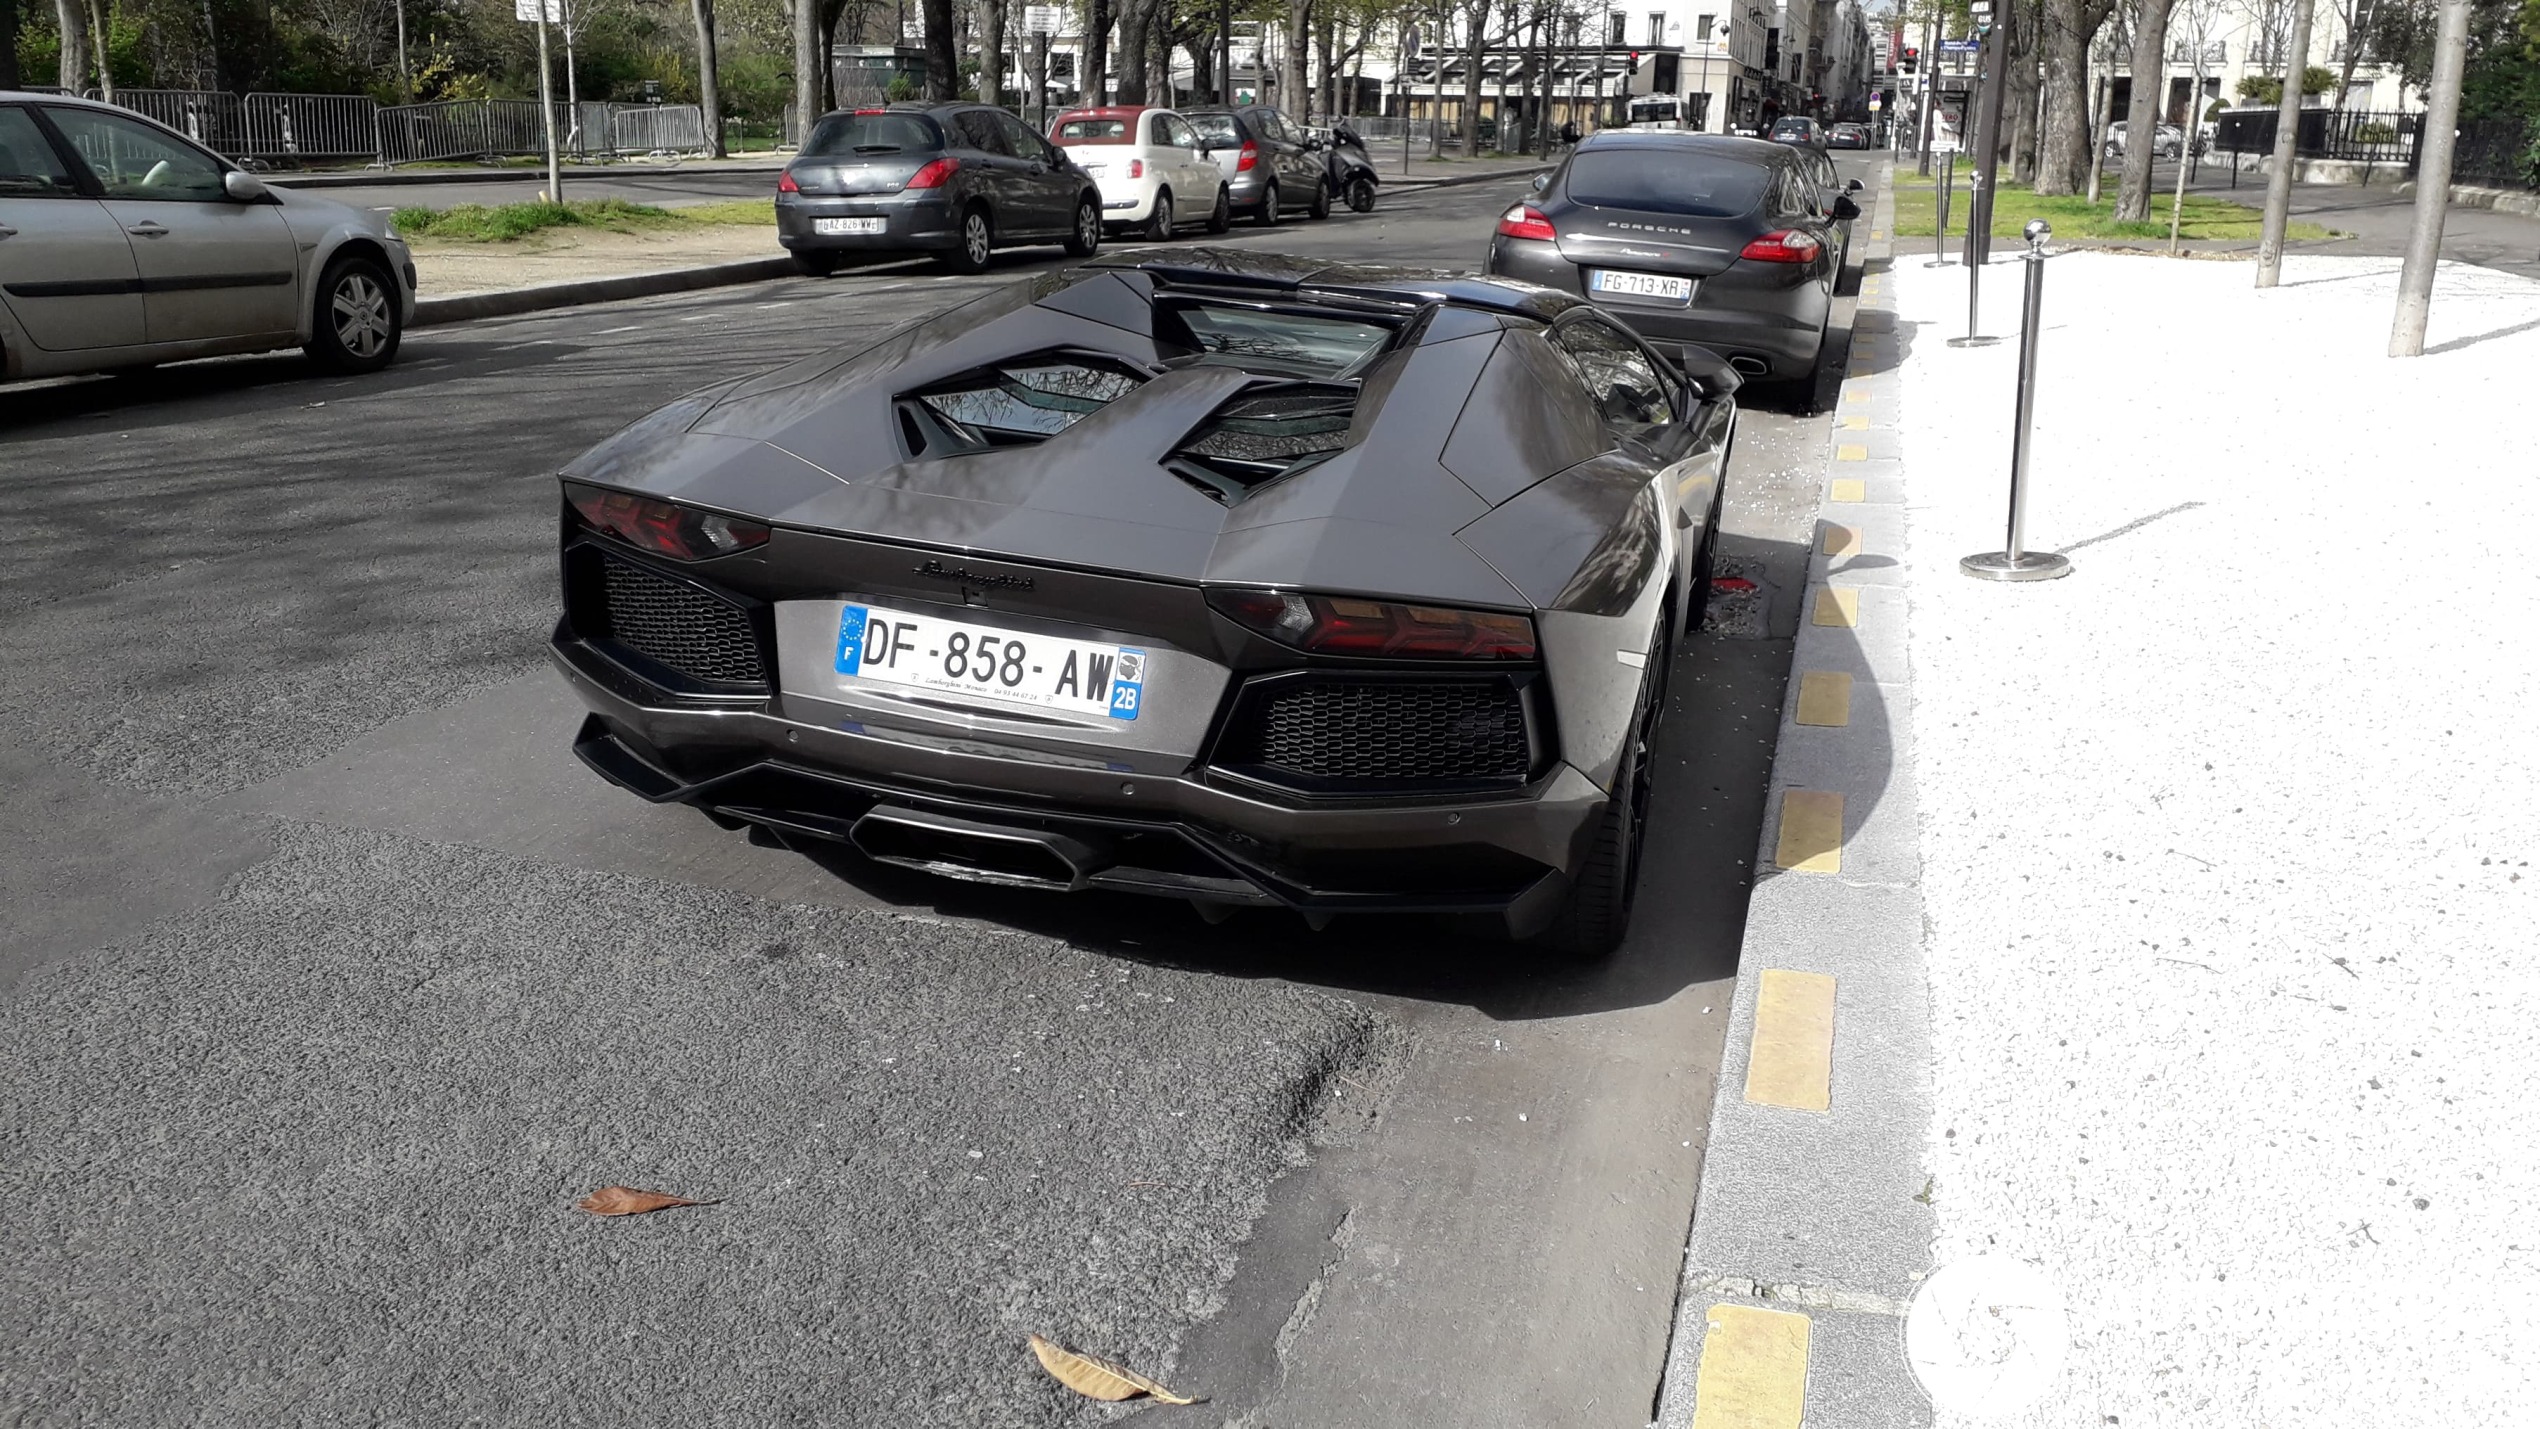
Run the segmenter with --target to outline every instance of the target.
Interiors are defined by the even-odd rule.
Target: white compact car
[[[301,347],[333,371],[370,372],[391,362],[414,309],[416,280],[411,252],[382,216],[308,194],[280,192],[174,131],[118,107],[60,96],[0,91],[0,380],[128,368],[213,355]]]
[[[1149,107],[1099,107],[1068,111],[1053,121],[1048,138],[1094,178],[1102,197],[1105,226],[1157,240],[1168,239],[1180,223],[1203,222],[1210,233],[1224,233],[1230,225],[1230,194],[1210,146],[1182,115],[1168,109]]]

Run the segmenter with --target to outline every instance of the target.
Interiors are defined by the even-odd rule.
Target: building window
[[[1652,47],[1661,46],[1665,41],[1665,29],[1666,17],[1663,12],[1653,12],[1648,15],[1648,25],[1647,44]]]
[[[1607,43],[1612,46],[1623,46],[1626,42],[1626,17],[1623,11],[1610,11],[1607,18]]]
[[[1706,13],[1697,18],[1696,38],[1698,42],[1708,43],[1713,39],[1714,16]]]

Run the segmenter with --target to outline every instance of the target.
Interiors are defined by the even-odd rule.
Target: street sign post
[[[516,19],[535,23],[537,31],[539,98],[547,158],[548,180],[547,198],[551,203],[562,204],[561,170],[551,85],[548,28],[549,21],[562,24],[564,0],[516,0]]]
[[[1055,5],[1026,5],[1024,9],[1026,34],[1055,35],[1061,32],[1063,21],[1063,8]]]

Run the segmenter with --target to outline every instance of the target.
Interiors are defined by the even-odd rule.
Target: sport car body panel
[[[1199,248],[1141,267],[1087,267],[1024,280],[844,356],[829,354],[683,397],[590,451],[564,477],[773,527],[763,546],[683,564],[625,550],[566,515],[567,605],[555,657],[596,717],[576,747],[597,770],[651,799],[695,802],[721,818],[866,843],[864,818],[976,821],[1026,832],[1075,873],[1025,880],[1305,906],[1467,908],[1503,913],[1519,932],[1567,885],[1615,779],[1649,658],[1681,627],[1694,554],[1706,539],[1735,408],[1688,393],[1678,420],[1618,438],[1544,325],[1584,305],[1513,284]],[[961,622],[1001,637],[1109,642],[1144,652],[1143,708],[1133,719],[964,698],[839,673],[839,612],[849,603]],[[1541,654],[1522,664],[1307,657],[1241,627],[1208,603],[1216,587],[1261,587],[1533,617]],[[1413,761],[1503,747],[1522,712],[1525,777],[1436,774],[1437,786],[1256,778],[1228,751],[1289,700],[1347,711],[1272,739],[1306,739],[1312,758],[1356,768],[1331,727],[1390,751],[1400,720],[1446,719],[1440,739],[1401,726]],[[617,637],[615,606],[592,618],[594,568],[758,634],[758,680],[687,689]],[[1339,446],[1230,494],[1204,486],[1188,452],[1245,400],[1305,388],[1350,402]],[[1053,369],[1109,384],[1054,430],[939,451],[921,396]],[[1300,312],[1394,332],[1337,376],[1296,370],[1299,349],[1194,353],[1181,328],[1191,303],[1206,317]],[[1176,839],[1197,853],[1171,873],[1133,863]]]

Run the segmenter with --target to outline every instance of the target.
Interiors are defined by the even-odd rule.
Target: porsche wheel
[[[339,257],[327,267],[318,284],[308,354],[323,366],[337,372],[359,374],[378,371],[393,361],[401,341],[402,321],[395,282],[381,265],[363,256]]]
[[[1063,246],[1067,256],[1078,258],[1090,257],[1098,250],[1102,233],[1101,216],[1098,202],[1090,196],[1080,200],[1070,235]]]
[[[942,261],[953,273],[976,274],[987,271],[993,252],[993,223],[987,209],[974,203],[962,213],[958,244],[943,255]]]
[[[1211,234],[1223,234],[1229,231],[1232,221],[1230,196],[1227,187],[1221,184],[1218,190],[1214,206],[1206,224],[1206,231]]]
[[[1376,188],[1373,180],[1363,174],[1354,177],[1349,184],[1346,195],[1346,203],[1352,212],[1366,213],[1374,210],[1376,202]]]
[[[1280,221],[1280,195],[1275,181],[1267,187],[1253,218],[1257,226],[1274,228]]]
[[[1612,795],[1598,821],[1588,858],[1572,875],[1571,888],[1549,927],[1534,940],[1541,946],[1570,960],[1591,961],[1610,955],[1624,940],[1632,909],[1653,770],[1648,745],[1655,724],[1653,707],[1658,677],[1672,654],[1663,638],[1645,670],[1633,723],[1616,770]]]
[[[1153,212],[1142,236],[1152,241],[1167,241],[1175,236],[1175,214],[1171,190],[1159,190],[1154,201]]]

